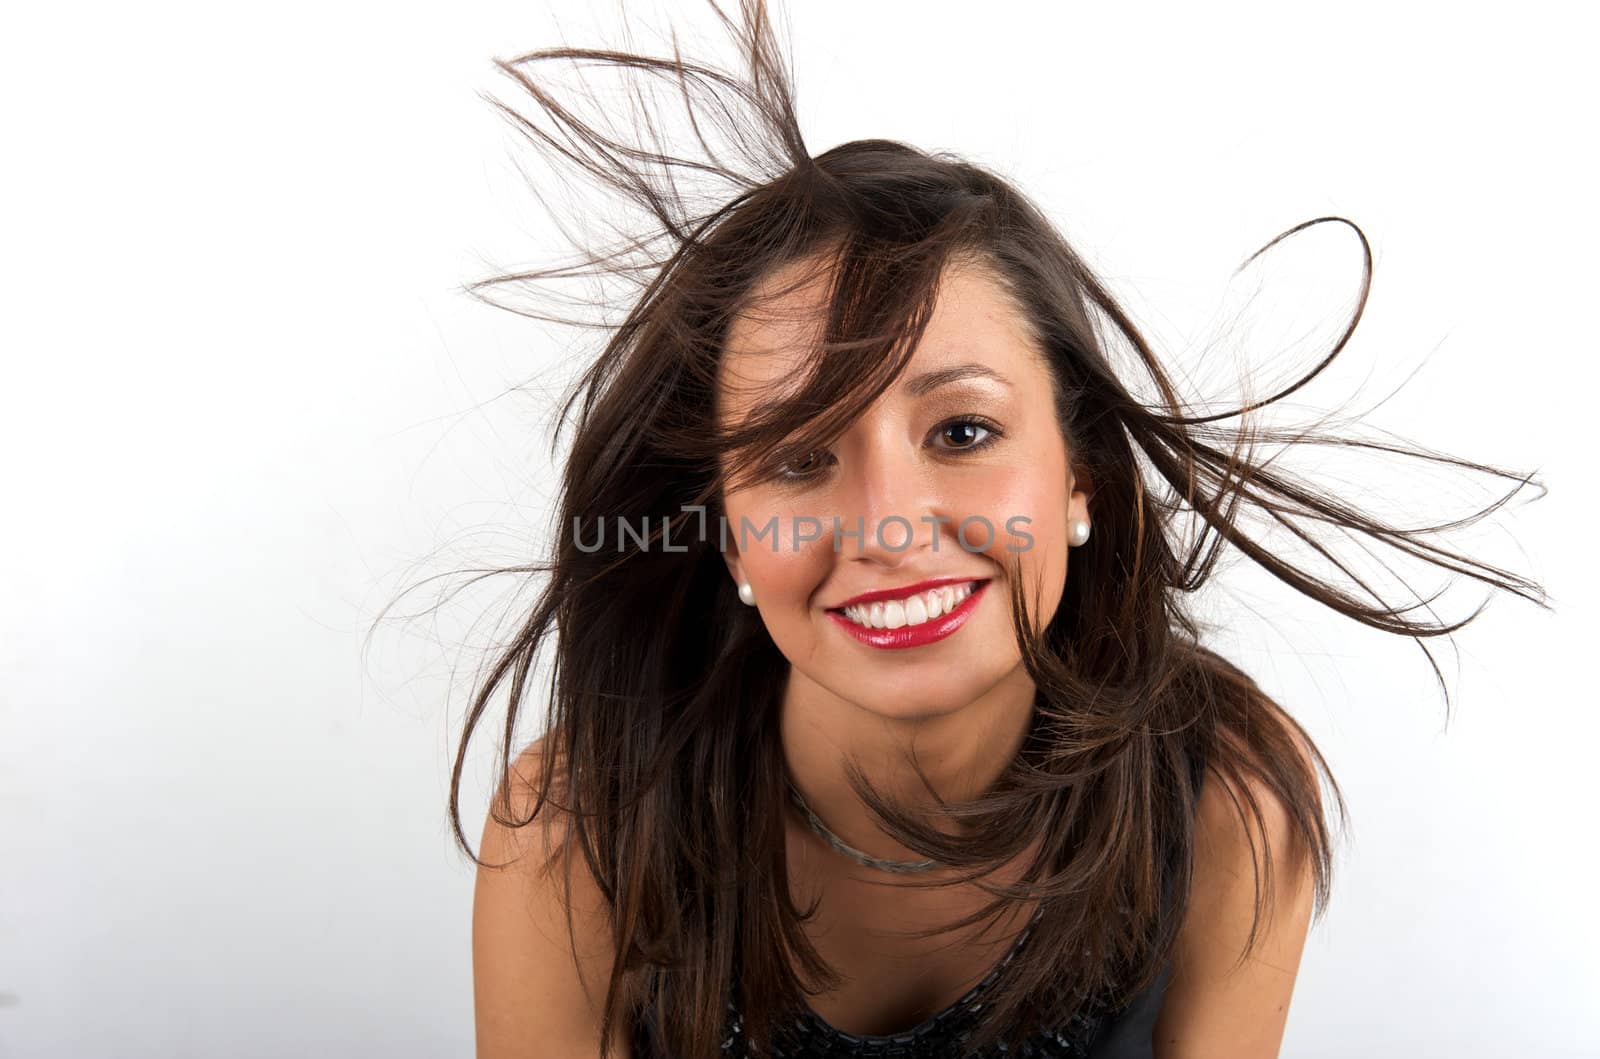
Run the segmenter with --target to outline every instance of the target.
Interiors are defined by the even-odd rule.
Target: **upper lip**
[[[889,600],[900,599],[946,585],[969,583],[986,580],[986,578],[966,576],[946,576],[927,580],[901,587],[870,591],[850,598],[828,609],[841,610],[847,607]]]

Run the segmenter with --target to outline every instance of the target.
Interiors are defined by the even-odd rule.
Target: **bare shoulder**
[[[505,826],[490,812],[483,828],[472,915],[472,954],[478,1059],[547,1056],[557,1059],[599,1059],[601,1011],[615,956],[608,905],[582,857],[559,857],[568,824],[548,801],[531,823],[519,828]],[[533,808],[545,769],[554,769],[551,791],[560,794],[559,764],[548,759],[542,738],[523,751],[512,763],[510,805],[513,820],[525,819]],[[615,1035],[611,1056],[631,1059],[626,1033]],[[566,879],[571,885],[571,919],[567,907]]]
[[[1271,1059],[1278,1055],[1313,909],[1314,890],[1312,861],[1286,807],[1269,785],[1254,775],[1238,783],[1212,772],[1201,790],[1195,821],[1194,870],[1190,900],[1174,953],[1173,972],[1156,1026],[1156,1055],[1161,1059]],[[1256,922],[1258,886],[1267,888],[1268,878],[1256,874],[1270,854],[1272,869],[1260,921]],[[1306,769],[1314,775],[1311,752],[1296,733],[1295,746]]]

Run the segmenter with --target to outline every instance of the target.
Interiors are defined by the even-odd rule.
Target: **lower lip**
[[[917,625],[903,626],[896,629],[881,629],[862,625],[852,621],[840,612],[828,611],[829,616],[854,638],[863,643],[876,648],[891,650],[919,647],[947,638],[964,625],[973,612],[990,581],[983,581],[951,612]]]

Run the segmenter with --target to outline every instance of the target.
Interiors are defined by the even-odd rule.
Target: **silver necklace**
[[[806,818],[814,832],[820,836],[841,854],[863,865],[887,872],[900,873],[914,873],[932,870],[940,866],[935,860],[897,861],[874,857],[850,846],[829,830],[809,807],[794,784],[786,778],[786,783],[791,799]]]

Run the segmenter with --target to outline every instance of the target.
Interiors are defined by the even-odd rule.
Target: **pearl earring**
[[[1087,520],[1075,519],[1069,523],[1069,546],[1080,546],[1088,540],[1090,533],[1090,525]]]
[[[747,581],[741,581],[738,586],[738,595],[740,600],[747,606],[754,606],[756,601],[752,585]]]

